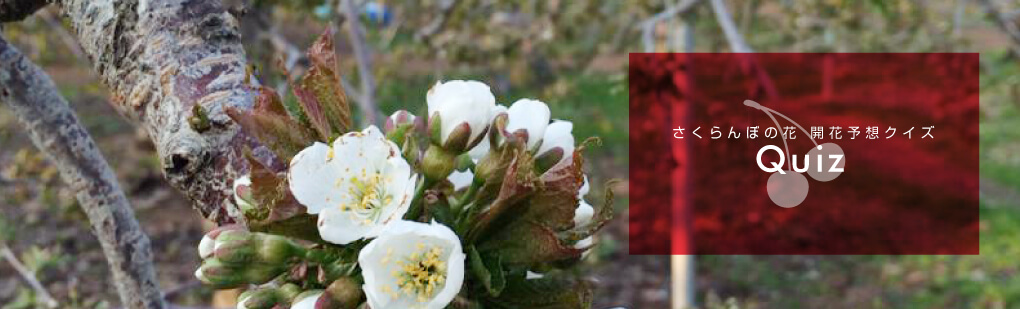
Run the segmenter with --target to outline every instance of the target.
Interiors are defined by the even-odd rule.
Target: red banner
[[[979,54],[630,54],[630,254],[978,254]]]

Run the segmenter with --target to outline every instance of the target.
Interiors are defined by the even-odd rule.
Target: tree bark
[[[114,278],[114,283],[125,306],[132,308],[165,308],[155,277],[149,240],[140,228],[126,197],[121,190],[113,172],[92,140],[46,73],[27,59],[15,48],[0,37],[0,100],[8,105],[25,128],[34,144],[54,162],[63,178],[76,193],[77,199],[87,216],[100,243]]]
[[[249,76],[236,20],[216,1],[190,0],[60,0],[61,9],[76,32],[79,42],[91,61],[94,69],[113,93],[112,105],[123,115],[145,128],[156,147],[165,175],[172,185],[190,197],[194,206],[203,216],[220,224],[243,221],[243,217],[232,200],[232,181],[249,170],[243,152],[246,147],[262,162],[278,169],[284,166],[268,150],[240,129],[225,113],[226,108],[250,109],[253,105],[255,79]],[[207,115],[208,121],[190,122],[201,118],[199,114]]]

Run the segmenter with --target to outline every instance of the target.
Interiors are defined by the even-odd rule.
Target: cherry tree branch
[[[119,1],[59,0],[61,11],[72,27],[82,49],[91,61],[93,68],[112,92],[112,104],[118,112],[145,129],[155,145],[164,173],[171,184],[190,198],[193,206],[206,218],[218,223],[243,222],[243,216],[232,200],[232,181],[247,172],[249,168],[242,151],[247,147],[264,164],[281,170],[285,164],[274,157],[270,151],[244,132],[225,112],[228,107],[246,111],[253,107],[256,79],[249,76],[236,19],[217,1],[181,0],[125,0]],[[209,119],[196,125],[191,119]]]
[[[149,240],[140,227],[129,204],[112,171],[93,141],[49,77],[42,69],[32,63],[12,45],[0,37],[0,100],[10,107],[16,117],[24,126],[33,143],[55,164],[62,178],[76,193],[76,197],[87,216],[94,232],[100,243],[114,278],[113,282],[124,305],[133,308],[161,308],[165,307],[155,276]]]

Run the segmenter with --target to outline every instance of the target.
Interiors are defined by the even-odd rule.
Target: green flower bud
[[[296,257],[303,255],[303,248],[299,245],[288,238],[283,236],[267,234],[256,234],[259,246],[257,256],[257,261],[261,263],[270,264],[284,264]]]
[[[352,278],[348,277],[341,277],[329,285],[322,297],[320,297],[316,304],[316,309],[355,309],[364,299],[364,294],[360,284]]]
[[[247,291],[243,298],[242,296],[239,305],[246,309],[271,309],[279,305],[287,306],[288,302],[279,288],[270,287]]]
[[[215,242],[214,253],[215,258],[227,264],[246,264],[254,262],[256,258],[257,252],[256,244],[258,243],[255,234],[242,230],[233,230],[221,233]]]
[[[432,145],[426,150],[422,164],[424,174],[429,178],[436,180],[442,180],[447,178],[451,174],[454,169],[456,154],[435,145]]]
[[[239,269],[233,268],[223,263],[219,260],[215,258],[203,260],[202,264],[196,272],[194,276],[204,283],[211,285],[217,288],[231,288],[238,287],[246,283],[244,276]]]
[[[287,283],[282,285],[279,289],[282,296],[283,296],[287,303],[292,303],[295,299],[302,291],[301,287],[293,283]]]
[[[231,230],[243,230],[243,226],[236,224],[231,224],[219,227],[205,234],[201,240],[198,248],[199,254],[202,259],[208,258],[212,256],[214,252],[215,246],[215,240],[219,237],[220,233]]]
[[[470,155],[466,154],[466,153],[456,157],[455,162],[455,170],[460,171],[465,171],[474,167],[475,164]]]
[[[269,282],[282,274],[288,269],[282,265],[252,264],[243,268],[243,277],[245,282],[253,284],[263,284]]]

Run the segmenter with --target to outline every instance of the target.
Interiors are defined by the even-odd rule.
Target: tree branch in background
[[[38,301],[48,308],[57,308],[59,304],[58,303],[38,280],[32,272],[20,262],[11,250],[6,244],[0,244],[0,253],[23,279],[27,282],[34,291]]]
[[[987,13],[996,23],[1013,41],[1012,47],[1011,49],[1015,56],[1020,57],[1020,27],[1018,27],[1017,23],[1014,19],[1016,15],[1012,13],[1002,13],[991,0],[979,0],[979,1],[985,9]]]
[[[82,49],[91,59],[93,68],[112,92],[112,105],[123,115],[145,129],[155,145],[164,173],[171,184],[190,198],[193,206],[206,218],[220,224],[243,221],[243,216],[232,200],[232,181],[248,171],[249,166],[243,155],[244,148],[251,148],[255,157],[265,165],[278,169],[285,167],[270,151],[244,132],[225,113],[226,109],[250,110],[253,106],[255,79],[248,76],[245,52],[241,43],[236,19],[216,1],[156,0],[128,0],[112,2],[85,0],[61,0],[59,6],[73,28]],[[188,119],[206,119],[195,125]]]
[[[426,41],[439,32],[444,28],[448,20],[449,15],[458,2],[457,0],[443,0],[439,2],[439,9],[433,20],[428,24],[415,33],[416,39]]]
[[[637,26],[642,32],[642,41],[644,52],[654,52],[655,50],[654,28],[656,24],[679,15],[682,15],[690,11],[700,0],[684,0],[684,2],[666,9],[662,12],[656,14],[651,17],[640,22]]]
[[[724,33],[730,46],[732,52],[737,53],[754,53],[754,51],[746,42],[736,26],[727,9],[723,0],[710,0],[717,21]],[[771,99],[779,98],[778,91],[773,82],[767,73],[754,58],[753,54],[740,57],[742,67],[745,74],[755,75],[758,80],[760,89],[764,91],[766,96]]]
[[[722,29],[733,53],[754,53],[753,49],[748,45],[741,35],[723,1],[724,0],[710,0],[713,11],[716,17],[716,19]]]
[[[360,82],[360,95],[356,101],[360,108],[365,124],[374,124],[379,123],[377,107],[374,96],[375,88],[374,74],[372,73],[371,56],[365,38],[364,31],[358,18],[359,13],[352,0],[340,0],[338,11],[342,11],[346,25],[348,36],[357,64]]]
[[[94,143],[52,81],[41,68],[33,64],[13,46],[0,37],[0,100],[10,107],[16,117],[24,126],[33,143],[55,164],[62,177],[76,193],[77,199],[87,216],[100,243],[114,278],[114,283],[124,304],[131,308],[165,308],[155,277],[149,240],[139,226],[132,210],[111,169]]]
[[[32,14],[49,4],[49,2],[45,0],[0,0],[0,22],[8,22],[19,21]]]

